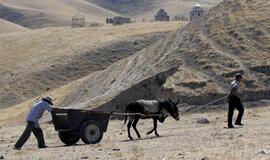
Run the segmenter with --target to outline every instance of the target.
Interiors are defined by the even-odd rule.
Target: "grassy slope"
[[[172,17],[176,15],[184,15],[188,16],[188,14],[191,9],[196,3],[200,3],[202,5],[207,9],[218,3],[220,0],[217,1],[213,0],[194,0],[190,1],[182,0],[171,0],[167,1],[159,0],[150,0],[146,1],[140,0],[112,4],[110,0],[58,0],[40,1],[18,0],[0,0],[0,18],[6,19],[17,24],[30,28],[42,28],[52,26],[61,26],[70,25],[71,17],[78,13],[85,16],[87,22],[105,22],[105,17],[111,17],[116,15],[120,15],[131,16],[134,20],[141,21],[143,17],[148,21],[152,20],[158,9],[165,8]]]
[[[115,110],[117,109],[122,110],[126,104],[139,98],[163,98],[167,96],[157,93],[165,88],[173,91],[168,95],[178,97],[182,103],[199,104],[203,104],[228,93],[228,84],[232,80],[235,73],[240,72],[244,73],[246,89],[245,88],[246,100],[257,100],[265,98],[269,98],[269,37],[269,17],[264,13],[269,13],[269,1],[248,1],[242,0],[234,1],[230,0],[222,3],[210,10],[209,14],[197,21],[191,22],[185,27],[169,37],[158,42],[137,54],[122,61],[101,72],[90,75],[81,81],[76,87],[72,89],[72,93],[66,95],[66,101],[62,103],[66,106],[89,108],[103,104],[101,109]],[[173,75],[168,78],[163,86],[156,86],[156,79],[160,79],[158,76],[153,80],[147,79],[176,66],[177,63],[179,67]],[[100,85],[90,80],[97,79]],[[230,15],[230,19],[226,18],[226,15]],[[237,31],[236,35],[232,34]],[[256,68],[252,66],[256,64]]]
[[[82,0],[54,0],[44,1],[10,0],[1,0],[0,6],[1,10],[0,13],[0,17],[29,28],[41,28],[51,26],[59,26],[70,25],[71,20],[72,16],[79,13],[85,17],[87,22],[104,22],[106,17],[113,15],[118,15],[110,11],[95,5]]]
[[[146,23],[142,24],[134,24],[119,26],[112,26],[108,25],[100,27],[73,29],[68,27],[58,28],[50,28],[20,33],[5,34],[1,36],[0,43],[6,45],[1,45],[0,50],[0,68],[1,78],[0,82],[1,90],[1,107],[7,107],[18,103],[27,99],[52,90],[60,86],[96,71],[103,69],[112,63],[122,58],[133,54],[137,51],[151,44],[162,36],[161,32],[166,32],[174,30],[178,27],[179,23]]]
[[[228,84],[236,72],[243,72],[246,80],[246,85],[247,91],[251,91],[248,96],[249,100],[257,100],[269,97],[269,80],[269,47],[269,17],[266,16],[269,11],[269,1],[265,0],[249,1],[241,0],[235,1],[231,0],[227,0],[211,10],[206,16],[199,20],[188,24],[187,26],[173,34],[136,54],[120,61],[112,65],[106,69],[92,74],[61,88],[59,94],[57,90],[51,94],[57,98],[57,104],[61,106],[67,106],[75,108],[92,108],[102,105],[103,109],[108,109],[113,110],[117,109],[122,110],[126,104],[139,98],[165,98],[157,92],[168,89],[171,90],[169,96],[177,96],[184,103],[202,104],[210,101],[228,92]],[[172,76],[165,75],[155,76],[177,66],[179,67]],[[11,110],[18,108],[25,114],[24,107],[33,102],[30,101],[17,106]]]
[[[187,31],[184,36],[183,40],[179,45],[179,52],[184,60],[186,68],[191,68],[188,78],[196,80],[186,85],[185,82],[178,82],[179,78],[185,79],[185,74],[178,73],[168,82],[169,86],[174,88],[179,94],[185,94],[186,89],[188,94],[199,94],[204,95],[205,93],[214,94],[219,90],[223,91],[227,91],[229,82],[235,73],[240,72],[244,73],[246,89],[253,92],[259,91],[255,94],[248,94],[248,98],[255,100],[260,97],[267,97],[267,93],[259,92],[262,90],[269,90],[270,58],[270,36],[269,32],[270,24],[269,25],[270,20],[267,13],[270,13],[270,2],[266,0],[254,1],[239,0],[235,1],[227,0],[210,10],[208,14],[198,21],[189,24],[185,30]],[[195,88],[194,92],[189,92],[194,86]],[[206,82],[214,84],[210,86],[204,82]],[[205,85],[200,85],[202,81]],[[202,73],[202,75],[195,73]],[[195,77],[197,76],[202,78]]]
[[[184,0],[150,0],[144,1],[146,0],[141,0],[122,2],[118,2],[114,3],[113,4],[111,0],[86,0],[92,3],[96,4],[102,7],[113,11],[120,14],[133,17],[139,21],[143,18],[144,18],[149,21],[153,19],[155,14],[160,8],[164,8],[168,13],[170,16],[181,15],[189,16],[189,12],[194,5],[198,3],[202,5],[205,9],[208,9],[216,4],[220,2],[220,0],[188,0],[190,1]]]

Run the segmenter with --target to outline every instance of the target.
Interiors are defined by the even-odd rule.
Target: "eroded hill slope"
[[[224,96],[228,93],[229,83],[232,80],[235,73],[240,72],[244,74],[245,80],[244,100],[251,100],[256,101],[269,97],[270,46],[270,39],[269,35],[270,21],[268,16],[270,12],[270,1],[266,0],[225,0],[217,6],[213,8],[202,18],[189,24],[141,51],[131,56],[121,60],[113,64],[104,70],[93,73],[89,75],[60,88],[60,89],[50,93],[56,98],[57,105],[62,107],[81,108],[96,108],[100,110],[117,111],[123,111],[125,106],[130,102],[141,98],[150,99],[163,99],[168,97],[172,97],[180,99],[181,103],[196,104],[204,104],[217,98]],[[32,100],[15,107],[22,109],[20,113],[25,111],[22,107],[28,107]]]
[[[269,63],[270,55],[269,18],[266,13],[270,13],[269,1],[265,0],[226,0],[210,10],[208,14],[201,19],[190,23],[184,28],[179,30],[174,34],[156,43],[150,47],[134,55],[115,64],[103,71],[94,73],[78,82],[74,88],[65,96],[64,101],[59,103],[68,106],[82,108],[101,106],[99,109],[112,110],[123,110],[124,106],[131,101],[141,98],[151,99],[156,98],[176,97],[180,99],[182,103],[197,104],[204,104],[216,98],[221,97],[226,95],[229,89],[229,82],[232,80],[235,73],[240,72],[244,74],[245,80],[245,91],[244,89],[245,100],[257,100],[265,98],[269,98]]]
[[[118,60],[131,55],[155,42],[165,36],[168,32],[176,30],[182,24],[178,23],[172,23],[168,24],[162,23],[141,23],[122,26],[115,26],[89,27],[74,29],[67,27],[49,28],[26,32],[6,34],[0,35],[0,50],[0,78],[0,108],[9,107],[44,93],[49,92],[61,86],[69,83],[96,71],[105,69],[105,68]]]

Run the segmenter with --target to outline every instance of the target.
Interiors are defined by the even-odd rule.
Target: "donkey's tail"
[[[126,114],[128,110],[128,106],[129,106],[131,105],[129,103],[126,107],[125,112]],[[125,120],[123,125],[126,124],[128,116],[125,116]]]

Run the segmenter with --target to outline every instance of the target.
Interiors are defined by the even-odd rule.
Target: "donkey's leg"
[[[134,119],[133,120],[133,116],[132,119],[130,116],[129,119],[127,126],[128,133],[128,137],[130,138],[131,141],[133,139],[130,133],[130,131],[131,125]]]
[[[138,137],[138,138],[142,138],[141,137],[136,127],[137,124],[139,120],[139,117],[135,117],[134,121],[133,122],[132,126],[134,129]]]
[[[159,134],[157,132],[157,119],[154,119],[154,125],[155,135],[159,137]]]
[[[155,121],[156,121],[153,117],[153,122],[154,128],[147,132],[146,135],[148,135],[152,133],[154,130],[155,132]]]
[[[154,128],[152,129],[145,134],[147,135],[151,134],[154,130]]]

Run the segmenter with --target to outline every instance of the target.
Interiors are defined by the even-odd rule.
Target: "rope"
[[[208,103],[200,107],[202,107],[203,108],[212,104],[221,100],[225,99],[227,96],[223,96],[225,97],[222,97],[218,99]]]
[[[225,106],[226,104],[225,100],[227,96],[223,96],[225,97],[222,97],[216,100],[210,102],[202,106],[197,107],[193,108],[190,108],[185,111],[190,111],[195,110],[202,109],[212,104],[224,99]]]
[[[126,116],[135,116],[150,117],[157,117],[160,115],[158,114],[148,114],[134,113],[124,113],[114,112],[110,112],[111,115]]]
[[[159,117],[160,114],[150,114],[134,113],[128,113],[112,112],[104,112],[100,111],[98,112],[102,113],[118,116],[134,116],[149,117]],[[228,96],[223,96],[225,97],[222,97],[218,99],[208,103],[200,107],[201,108],[203,108],[212,104],[226,98]],[[225,100],[224,103],[226,104]]]

